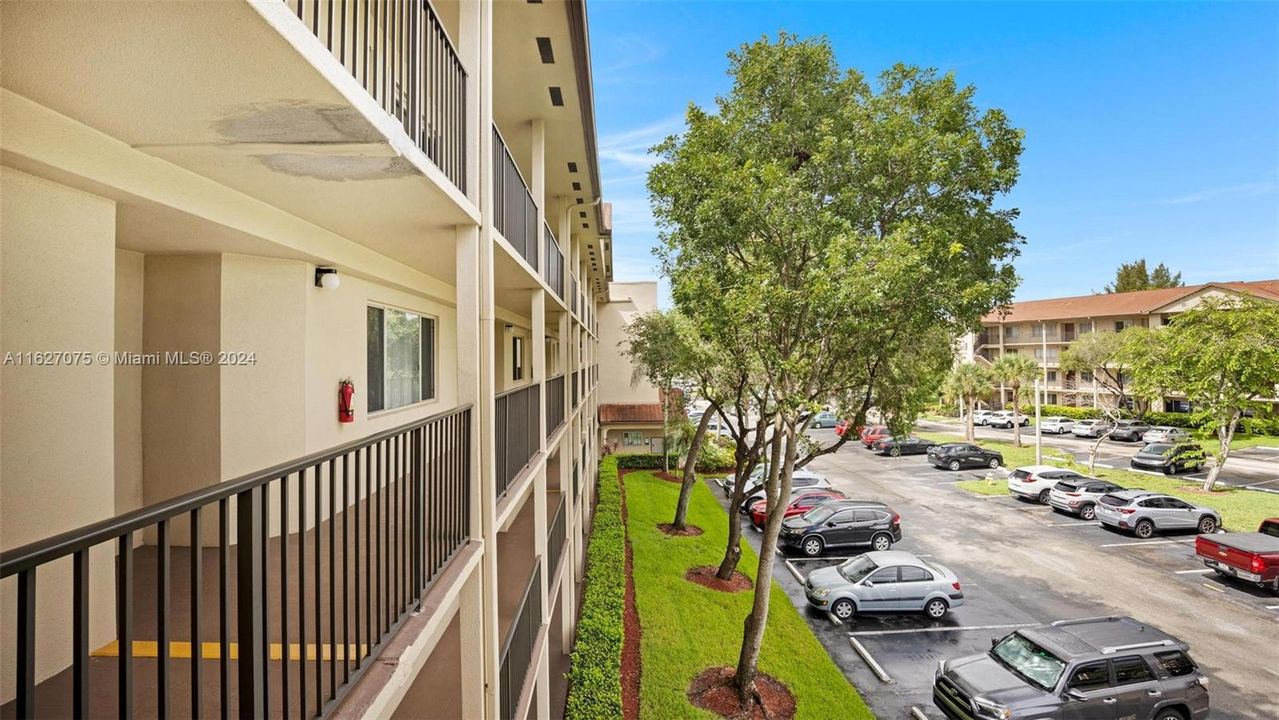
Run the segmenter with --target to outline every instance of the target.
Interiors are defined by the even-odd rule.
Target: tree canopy
[[[1142,258],[1130,263],[1123,263],[1116,270],[1114,282],[1105,287],[1104,293],[1121,293],[1144,290],[1166,288],[1180,287],[1184,285],[1180,272],[1174,273],[1162,262],[1151,271],[1147,270],[1146,259]]]

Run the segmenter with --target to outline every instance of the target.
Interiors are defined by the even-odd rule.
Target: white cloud
[[[1273,193],[1279,188],[1274,181],[1266,181],[1262,182],[1252,182],[1207,189],[1163,200],[1160,204],[1174,205],[1189,204],[1221,198],[1233,199],[1238,198],[1248,198]]]

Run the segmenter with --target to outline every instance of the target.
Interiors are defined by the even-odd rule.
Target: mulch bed
[[[732,720],[788,720],[794,717],[796,710],[795,698],[786,686],[774,678],[762,673],[756,676],[755,687],[756,691],[754,700],[747,705],[742,704],[739,694],[733,684],[735,668],[722,666],[708,668],[695,678],[689,688],[687,695],[693,705]]]
[[[628,535],[625,541],[625,573],[626,579],[624,595],[624,631],[621,664],[621,677],[623,716],[624,720],[638,720],[640,704],[640,685],[642,662],[640,646],[642,631],[637,609],[633,573],[633,553]],[[628,527],[628,518],[624,483],[622,483],[621,508],[623,527]]]
[[[722,592],[741,592],[749,590],[754,586],[750,577],[738,571],[734,570],[730,579],[726,581],[716,577],[719,568],[712,566],[700,566],[689,569],[683,577],[689,581],[710,589]]]
[[[670,482],[678,484],[682,484],[683,481],[682,476],[677,476],[671,473],[663,471],[657,471],[653,474],[658,478]]]
[[[683,530],[676,529],[673,524],[666,523],[662,523],[656,526],[664,533],[669,536],[688,537],[693,537],[702,535],[704,531],[700,527],[693,525],[686,525]]]

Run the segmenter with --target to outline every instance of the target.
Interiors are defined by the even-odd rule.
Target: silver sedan
[[[897,612],[922,612],[934,620],[943,617],[949,609],[963,604],[964,597],[959,580],[949,569],[934,563],[927,563],[909,552],[899,551],[873,551],[855,557],[837,566],[819,569],[810,573],[805,583],[805,590],[808,601],[815,608],[832,614],[841,621],[847,621],[858,613]]]
[[[1143,434],[1142,441],[1148,444],[1153,443],[1173,443],[1184,442],[1190,440],[1190,434],[1183,429],[1169,426],[1155,426]]]

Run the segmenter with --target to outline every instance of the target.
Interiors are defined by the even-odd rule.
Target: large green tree
[[[1206,297],[1198,306],[1175,317],[1172,324],[1150,332],[1148,341],[1130,346],[1134,391],[1150,398],[1180,393],[1191,403],[1205,428],[1212,430],[1217,440],[1217,448],[1204,485],[1204,490],[1211,490],[1230,455],[1230,444],[1245,412],[1263,410],[1267,404],[1258,401],[1263,398],[1272,398],[1279,394],[1279,303],[1244,297]]]
[[[989,368],[972,362],[957,364],[948,375],[943,385],[943,391],[948,400],[961,402],[964,408],[965,424],[965,439],[970,442],[975,441],[973,415],[977,401],[991,393],[992,376]]]
[[[1141,345],[1149,330],[1133,327],[1120,332],[1096,331],[1081,335],[1060,355],[1060,369],[1064,372],[1073,372],[1081,377],[1085,373],[1091,374],[1094,389],[1094,407],[1103,413],[1113,426],[1127,408],[1130,396],[1129,385],[1132,372],[1130,348]],[[1089,448],[1089,473],[1094,472],[1097,455],[1101,444],[1110,435],[1108,431],[1099,435]]]
[[[952,76],[900,65],[885,71],[874,85],[855,71],[840,71],[825,39],[802,39],[783,33],[775,40],[763,39],[729,54],[732,90],[717,99],[714,112],[690,105],[685,131],[655,148],[661,159],[648,176],[653,209],[662,230],[659,251],[676,306],[715,342],[758,374],[750,387],[765,394],[754,414],[736,416],[741,436],[768,437],[767,511],[751,611],[745,619],[735,683],[744,704],[754,703],[758,657],[766,627],[775,550],[808,412],[866,385],[866,374],[852,367],[876,363],[865,348],[880,347],[880,363],[903,360],[904,350],[884,337],[922,337],[933,331],[957,335],[1010,297],[1017,280],[1010,263],[1021,240],[1012,224],[1017,211],[995,205],[1016,181],[1022,136],[998,109],[978,110],[971,87],[960,87]],[[899,377],[899,382],[937,385],[944,368],[923,378]]]
[[[1174,273],[1165,265],[1161,263],[1152,270],[1148,272],[1146,260],[1142,258],[1130,263],[1123,263],[1116,270],[1115,281],[1105,287],[1104,293],[1120,293],[1153,289],[1180,287],[1184,285],[1180,272]]]
[[[1021,447],[1021,420],[1020,406],[1023,395],[1023,388],[1031,385],[1040,371],[1039,365],[1029,357],[1017,354],[1004,354],[991,365],[990,373],[995,382],[1008,386],[1011,391],[1014,418],[1012,425],[1014,447]]]

